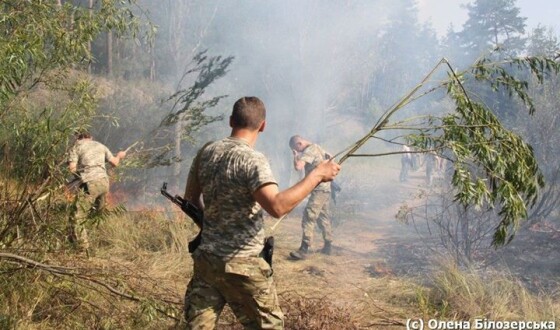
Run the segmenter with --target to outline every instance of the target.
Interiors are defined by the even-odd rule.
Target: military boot
[[[325,241],[324,246],[320,251],[320,253],[327,255],[331,255],[332,253],[332,242],[330,241]]]
[[[303,242],[302,241],[300,248],[297,250],[289,253],[292,260],[302,260],[306,258],[309,253],[309,247],[307,243]]]

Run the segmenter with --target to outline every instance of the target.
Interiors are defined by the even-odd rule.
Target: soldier
[[[401,162],[401,168],[400,177],[399,175],[400,182],[406,182],[408,179],[408,173],[413,167],[413,158],[411,152],[410,154],[411,148],[406,145],[403,145],[402,149]]]
[[[332,180],[341,168],[334,162],[325,161],[294,186],[280,192],[268,162],[264,155],[253,149],[259,134],[264,131],[266,124],[265,117],[266,111],[263,102],[255,97],[244,97],[235,102],[230,118],[231,136],[208,144],[200,150],[192,163],[186,185],[185,198],[204,210],[202,237],[201,243],[192,255],[194,262],[194,273],[186,291],[184,311],[187,329],[213,329],[226,302],[246,329],[283,329],[283,317],[272,276],[272,268],[260,255],[264,245],[263,215],[261,207],[274,217],[278,218],[290,211],[310,193],[318,183]]]
[[[106,146],[99,142],[93,140],[91,134],[87,132],[82,132],[77,134],[77,139],[76,143],[70,151],[68,159],[68,165],[70,172],[74,173],[79,181],[79,191],[76,197],[73,205],[74,209],[69,219],[68,233],[70,242],[79,250],[89,253],[89,244],[87,232],[84,224],[89,214],[93,212],[99,212],[105,207],[105,197],[109,190],[109,181],[105,165],[106,161],[116,167],[119,163],[126,155],[125,151],[118,152],[116,158]]]
[[[431,186],[433,182],[434,171],[438,169],[439,167],[439,158],[435,152],[436,151],[430,151],[425,154],[426,178],[426,183]]]
[[[320,252],[325,254],[330,255],[332,251],[332,234],[330,214],[331,182],[323,182],[316,187],[309,197],[302,219],[302,241],[299,249],[290,253],[290,257],[295,260],[300,260],[306,257],[312,244],[313,236],[316,225],[318,225],[322,233],[324,245]],[[330,155],[323,150],[319,145],[312,143],[298,135],[290,137],[289,145],[292,150],[294,158],[294,168],[299,171],[304,170],[307,175],[319,164],[325,160],[330,159]]]

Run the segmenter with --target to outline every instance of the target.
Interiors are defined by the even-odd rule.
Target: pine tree
[[[500,48],[508,55],[512,56],[517,55],[524,49],[525,41],[524,36],[526,23],[525,25],[526,17],[519,17],[520,11],[515,5],[516,0],[476,0],[471,4],[465,5],[469,12],[469,17],[463,26],[463,30],[459,34],[462,41],[461,45],[469,62],[492,49]]]

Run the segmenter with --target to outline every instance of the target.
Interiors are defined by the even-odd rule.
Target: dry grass
[[[450,262],[444,262],[434,278],[434,288],[422,290],[418,295],[419,306],[426,316],[431,316],[454,320],[472,320],[476,318],[485,318],[495,320],[553,320],[560,321],[560,292],[543,292],[536,294],[529,292],[520,281],[511,275],[494,272],[485,272],[473,270],[461,270]]]
[[[1,285],[4,289],[0,297],[0,328],[15,329],[161,329],[162,325],[173,326],[180,315],[184,290],[192,269],[190,257],[185,248],[188,228],[185,221],[169,219],[160,213],[129,213],[125,216],[108,218],[99,227],[89,230],[96,254],[88,260],[85,256],[57,252],[44,256],[29,257],[53,265],[68,267],[73,274],[54,274],[42,268],[30,269],[14,266],[6,262],[0,263],[0,270],[4,272],[0,277]]]
[[[288,329],[338,329],[342,330],[351,329],[357,329],[358,325],[351,309],[346,307],[337,306],[335,301],[331,297],[315,298],[311,298],[305,297],[293,292],[280,294],[281,306],[285,315],[285,327]]]
[[[38,269],[26,269],[2,262],[0,284],[4,289],[0,295],[0,328],[13,329],[150,329],[174,328],[181,313],[183,295],[192,271],[192,261],[186,249],[187,240],[195,235],[195,227],[180,214],[168,214],[161,212],[130,212],[125,215],[110,218],[91,230],[91,236],[96,252],[90,260],[78,255],[55,254],[42,258],[46,263],[78,269],[83,277],[54,275]],[[297,221],[285,223],[286,232],[278,233],[279,243],[275,264],[275,270],[281,306],[284,312],[286,329],[390,329],[402,327],[407,318],[450,320],[470,320],[481,317],[496,320],[558,320],[560,313],[559,292],[534,294],[526,290],[513,276],[461,270],[449,263],[442,263],[430,287],[419,285],[418,281],[396,277],[392,272],[374,273],[368,272],[373,262],[370,255],[342,255],[331,257],[316,255],[304,262],[294,263],[285,259],[292,245],[296,245],[299,235],[287,235],[297,231]],[[219,329],[242,329],[229,308],[220,317]],[[105,284],[134,299],[111,292],[99,283]]]
[[[314,298],[303,296],[295,292],[284,292],[279,295],[280,301],[280,305],[285,317],[284,324],[286,329],[295,329],[318,330],[328,329],[347,330],[359,329],[358,323],[351,308],[337,306],[335,301],[328,297]],[[226,306],[220,318],[218,328],[222,330],[240,330],[244,327],[236,321],[232,311]]]

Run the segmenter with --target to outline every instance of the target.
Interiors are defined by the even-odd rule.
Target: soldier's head
[[[264,130],[266,115],[266,111],[264,103],[259,98],[251,96],[241,98],[235,102],[232,113],[230,117],[230,126],[234,129],[246,129],[254,131],[256,130],[260,131]]]
[[[92,136],[88,131],[84,130],[80,130],[75,133],[75,136],[77,140],[90,139],[92,138]]]
[[[309,144],[309,142],[302,137],[298,135],[295,135],[290,138],[289,143],[290,148],[299,152],[302,152]]]

